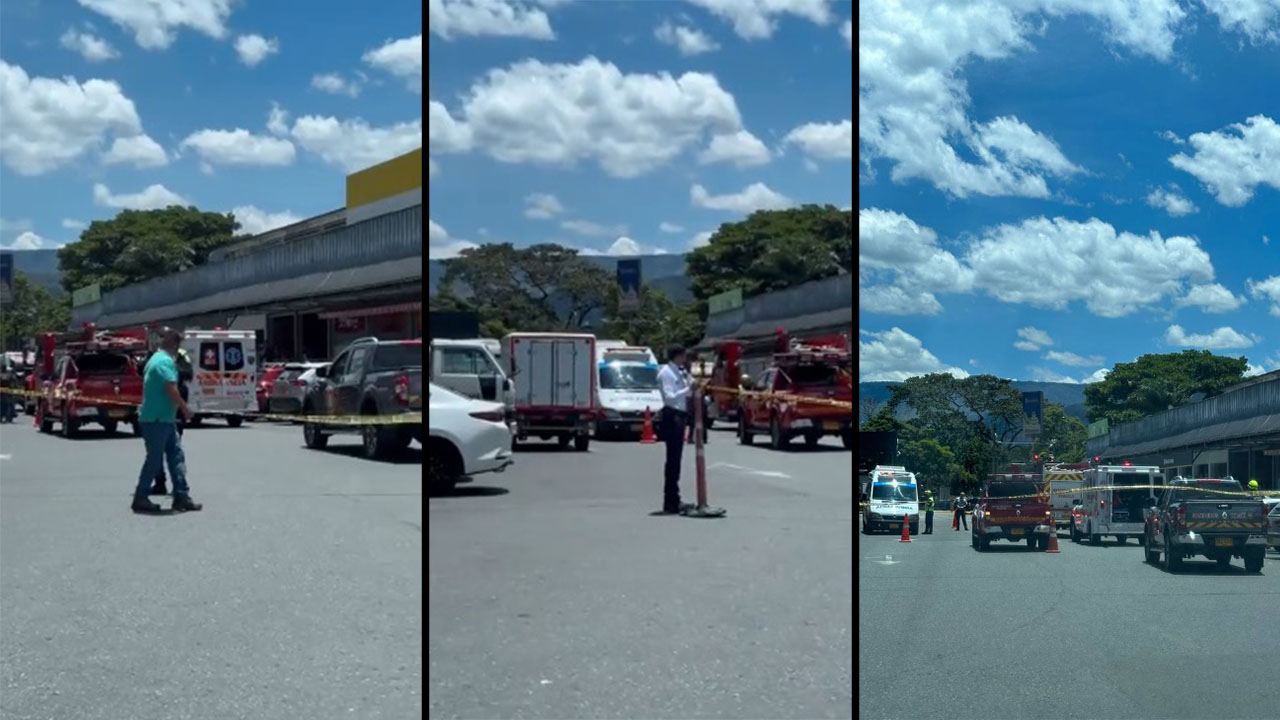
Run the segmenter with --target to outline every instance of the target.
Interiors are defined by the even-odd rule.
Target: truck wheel
[[[843,447],[846,449],[852,449],[853,445],[853,433],[852,428],[843,432],[841,438]]]
[[[805,446],[808,448],[812,448],[817,446],[822,435],[814,433],[809,433],[804,436]]]
[[[1244,557],[1246,572],[1255,573],[1261,572],[1264,564],[1265,552],[1265,548],[1262,551],[1252,552]]]
[[[1182,558],[1180,553],[1170,541],[1167,533],[1164,539],[1164,564],[1165,570],[1171,573],[1181,570]]]
[[[558,445],[560,449],[567,449],[574,437],[570,435],[562,435],[557,438]]]
[[[578,435],[574,437],[574,449],[580,452],[584,452],[588,450],[590,442],[590,437],[584,434],[582,435]]]
[[[1127,536],[1121,535],[1117,535],[1116,538],[1118,544],[1125,544],[1127,540]]]
[[[1152,550],[1150,539],[1148,535],[1144,534],[1143,541],[1145,561],[1150,564],[1154,565],[1159,563],[1160,557],[1160,552]]]
[[[1038,541],[1034,533],[1026,538],[1027,547],[1030,549],[1034,549],[1037,545]]]
[[[1081,536],[1073,522],[1070,528],[1070,538],[1072,542],[1077,544],[1081,543]]]
[[[978,539],[976,533],[971,533],[971,545],[975,550],[979,550],[979,544]]]
[[[1090,545],[1101,545],[1101,535],[1092,532],[1093,528],[1090,526],[1087,533]]]
[[[739,412],[738,421],[738,431],[739,441],[741,445],[751,446],[753,443],[753,435],[749,430],[746,425],[745,417]]]
[[[314,423],[304,423],[303,429],[304,435],[304,441],[307,448],[320,450],[326,448],[329,437],[321,431],[320,426]]]
[[[67,438],[73,438],[77,436],[79,428],[76,422],[70,418],[69,409],[64,406],[62,417],[62,435]]]
[[[113,420],[103,422],[103,427],[106,433],[110,435],[116,434],[118,430],[118,422]]]
[[[237,415],[230,415],[226,417],[227,425],[232,428],[237,428],[241,426],[243,422],[244,417]]]
[[[50,434],[53,432],[54,421],[52,419],[48,408],[44,407],[40,412],[41,418],[40,429],[41,433]]]
[[[777,417],[771,418],[770,429],[770,444],[772,449],[777,450],[783,450],[787,448],[790,440],[783,432]]]
[[[1215,557],[1215,561],[1219,567],[1226,567],[1230,565],[1231,557],[1229,554],[1222,554]]]
[[[399,435],[398,429],[393,426],[370,425],[365,425],[362,434],[362,448],[364,456],[369,459],[375,459],[385,457],[395,452]]]
[[[1039,537],[1038,542],[1038,549],[1041,551],[1047,551],[1049,546],[1049,535],[1044,535]]]

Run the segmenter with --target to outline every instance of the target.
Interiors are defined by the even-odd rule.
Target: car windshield
[[[906,483],[873,483],[872,499],[896,502],[914,502],[918,501],[917,485]]]
[[[112,353],[90,353],[79,356],[74,361],[80,374],[85,376],[116,375],[127,373],[129,365],[128,357],[122,354]]]
[[[288,383],[297,378],[305,371],[301,369],[290,368],[281,372],[277,375],[276,380],[278,382]]]
[[[658,388],[657,368],[648,365],[634,364],[611,363],[600,367],[599,372],[600,389],[639,390],[650,390]]]
[[[987,495],[991,498],[1005,498],[1034,499],[1030,496],[1038,495],[1041,491],[1035,482],[1019,480],[1015,481],[993,482],[988,485]]]
[[[1238,482],[1232,481],[1220,481],[1218,482],[1197,482],[1193,484],[1176,486],[1174,493],[1173,502],[1189,500],[1227,500],[1234,499],[1228,493],[1242,493],[1242,488]]]
[[[377,345],[371,367],[375,370],[382,370],[409,367],[421,368],[422,362],[422,345],[418,343],[387,343]]]

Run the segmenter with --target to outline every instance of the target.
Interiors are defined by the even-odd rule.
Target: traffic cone
[[[1059,553],[1056,525],[1051,515],[1050,522],[1050,538],[1047,553]]]
[[[912,542],[909,535],[909,522],[908,515],[904,514],[902,534],[900,542],[904,543],[908,543]]]
[[[650,409],[646,406],[642,436],[640,442],[643,444],[652,444],[656,443]]]

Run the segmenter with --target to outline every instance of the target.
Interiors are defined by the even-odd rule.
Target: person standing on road
[[[664,491],[663,514],[678,514],[681,509],[679,485],[685,434],[689,419],[688,407],[694,385],[684,371],[685,349],[676,343],[667,348],[667,364],[662,367],[658,374],[659,387],[663,401],[661,416],[661,430],[666,448],[664,470]]]
[[[954,511],[955,517],[953,521],[953,530],[959,531],[962,522],[965,530],[968,530],[967,520],[965,517],[965,511],[968,506],[968,502],[965,493],[962,492],[956,500],[954,504]]]
[[[173,480],[173,496],[172,511],[177,512],[202,510],[202,505],[191,500],[186,476],[185,459],[176,425],[176,417],[179,412],[185,420],[190,420],[191,413],[178,388],[179,374],[175,361],[182,335],[169,327],[160,331],[160,350],[152,355],[145,366],[144,375],[143,400],[138,413],[139,422],[145,446],[145,457],[135,490],[132,511],[156,513],[161,508],[149,500],[147,493],[161,465],[167,461],[170,474]]]
[[[188,354],[185,349],[179,348],[175,361],[179,378],[179,391],[181,398],[184,403],[188,402],[189,393],[188,384],[193,378],[193,367]],[[167,478],[163,464],[159,470],[154,483],[149,493],[151,495],[168,495]],[[176,423],[177,432],[180,438],[184,435],[185,422],[180,421]]]
[[[925,497],[924,505],[925,515],[925,528],[923,534],[932,534],[933,530],[934,509],[935,509],[933,493],[929,490],[925,490]]]

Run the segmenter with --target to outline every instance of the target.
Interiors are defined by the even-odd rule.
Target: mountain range
[[[13,250],[15,272],[21,272],[34,282],[45,287],[58,296],[66,294],[61,284],[61,273],[58,266],[57,249],[49,249],[45,250]]]
[[[1084,423],[1088,423],[1084,399],[1084,390],[1086,386],[1082,384],[1027,381],[1012,381],[1012,387],[1021,392],[1041,391],[1045,401],[1062,405],[1066,415],[1080,419]],[[872,399],[885,403],[892,396],[889,388],[898,383],[884,382],[860,382],[859,387],[859,400]],[[901,417],[910,417],[909,408],[901,407],[897,414]]]

